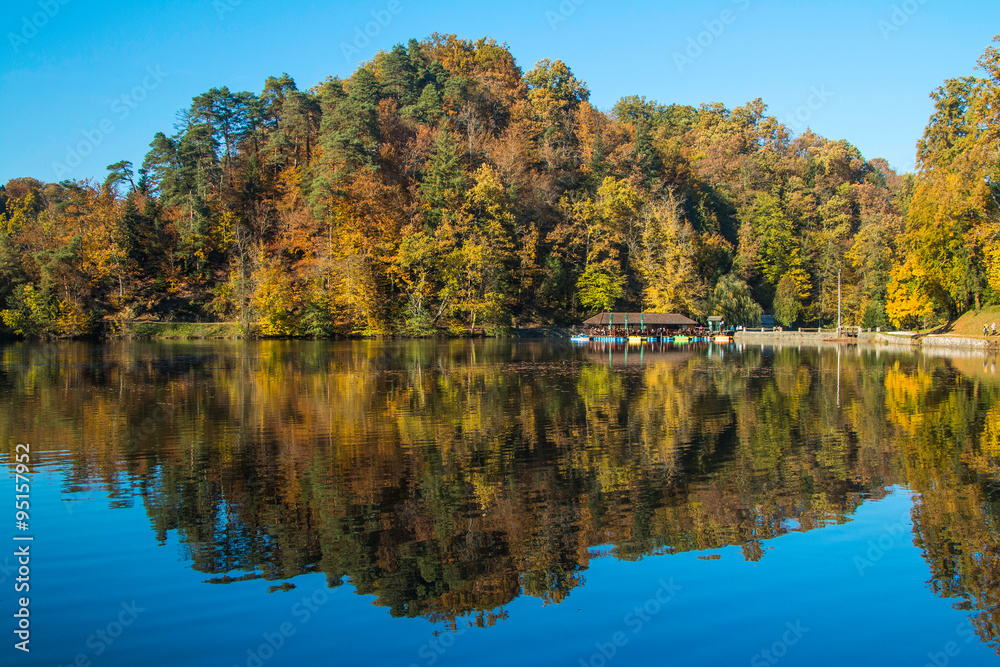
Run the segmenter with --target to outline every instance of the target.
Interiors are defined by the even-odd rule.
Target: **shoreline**
[[[447,328],[441,328],[424,335],[411,335],[400,333],[391,333],[372,335],[341,333],[325,336],[286,335],[282,336],[246,335],[236,322],[173,322],[143,321],[130,324],[124,332],[112,332],[106,331],[85,336],[30,338],[0,333],[0,343],[29,342],[87,341],[96,343],[130,341],[183,340],[344,340],[445,340],[570,338],[573,334],[573,328],[566,326],[538,326],[513,329],[503,334],[488,334],[480,329],[474,332],[463,331],[459,333]]]
[[[513,330],[503,335],[487,335],[483,332],[460,335],[444,330],[425,336],[411,336],[392,334],[382,336],[340,335],[317,338],[286,336],[244,336],[235,323],[221,322],[208,323],[144,322],[124,335],[97,336],[85,338],[94,342],[213,340],[443,340],[478,339],[567,339],[573,335],[573,328],[556,326],[527,327]],[[743,331],[733,333],[734,343],[769,344],[811,344],[884,346],[929,351],[976,351],[986,353],[997,353],[1000,349],[1000,336],[993,339],[947,334],[917,334],[910,332],[862,332],[855,338],[836,338],[836,331]],[[0,337],[0,342],[31,342],[17,337]],[[40,340],[35,342],[50,342],[82,339],[57,338]]]
[[[766,331],[737,331],[734,336],[734,342],[743,343],[766,343],[770,342],[848,344],[896,347],[903,347],[916,350],[932,349],[937,350],[955,350],[991,352],[996,353],[1000,347],[1000,337],[993,339],[945,334],[916,334],[908,332],[862,332],[856,338],[849,341],[835,338],[836,332]]]

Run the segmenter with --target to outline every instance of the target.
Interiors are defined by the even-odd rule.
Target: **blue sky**
[[[628,0],[515,0],[503,3],[378,0],[355,3],[246,0],[187,0],[113,4],[83,0],[7,0],[0,11],[3,39],[0,45],[0,183],[22,175],[49,181],[105,177],[105,166],[125,158],[139,166],[155,131],[171,134],[176,113],[190,104],[191,98],[215,86],[260,93],[265,77],[287,72],[305,89],[332,75],[349,76],[359,62],[394,44],[440,32],[472,39],[487,35],[507,44],[525,72],[542,58],[561,59],[592,89],[591,103],[606,111],[623,95],[638,94],[663,103],[723,103],[731,108],[761,96],[773,114],[799,132],[807,127],[826,137],[851,141],[867,158],[884,157],[900,171],[913,170],[915,147],[933,107],[928,95],[947,78],[975,74],[976,60],[1000,29],[1000,4],[993,0],[854,0],[818,3],[765,0],[639,3]]]

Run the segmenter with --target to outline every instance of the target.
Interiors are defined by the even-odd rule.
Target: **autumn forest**
[[[917,173],[897,175],[883,159],[866,158],[847,141],[794,133],[770,114],[761,98],[731,110],[718,103],[690,107],[625,96],[607,112],[590,105],[587,85],[561,60],[542,60],[525,73],[505,45],[436,34],[380,53],[346,79],[330,78],[304,91],[287,74],[267,79],[260,94],[213,87],[179,113],[172,133],[157,133],[141,166],[124,161],[109,166],[104,182],[13,179],[0,189],[0,332],[30,338],[130,335],[135,321],[236,322],[245,335],[280,336],[502,334],[523,326],[571,325],[601,309],[681,312],[698,320],[722,314],[729,323],[753,325],[765,311],[784,325],[821,326],[835,320],[840,273],[845,323],[866,327],[927,327],[1000,300],[1000,159],[1000,51],[986,47],[976,76],[950,79],[933,92],[934,112],[917,147]]]

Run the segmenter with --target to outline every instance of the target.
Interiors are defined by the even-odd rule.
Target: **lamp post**
[[[841,334],[841,271],[842,270],[838,269],[838,306],[837,329],[837,337],[839,338]]]

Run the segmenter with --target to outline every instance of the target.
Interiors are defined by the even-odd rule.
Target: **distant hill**
[[[695,107],[626,96],[606,112],[590,105],[590,90],[563,61],[544,59],[525,72],[505,44],[437,34],[380,52],[346,79],[332,77],[303,90],[287,74],[267,78],[260,93],[212,87],[180,112],[172,134],[156,133],[141,168],[124,161],[111,165],[104,183],[13,179],[0,190],[0,332],[34,338],[126,333],[135,321],[237,322],[240,332],[274,336],[500,333],[516,328],[572,325],[600,311],[678,312],[700,321],[717,314],[733,325],[757,325],[762,309],[779,323],[833,321],[841,301],[845,325],[912,327],[955,319],[975,304],[997,302],[1000,291],[1000,164],[993,158],[1000,107],[1000,55],[990,46],[981,60],[986,77],[949,80],[933,94],[937,107],[918,149],[920,174],[896,174],[883,159],[865,157],[848,141],[795,132],[777,120],[759,97],[733,109],[714,102]]]

